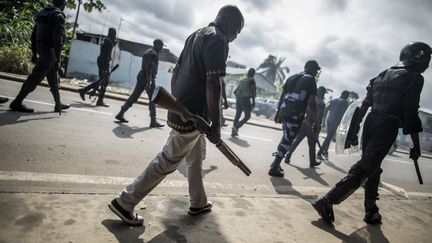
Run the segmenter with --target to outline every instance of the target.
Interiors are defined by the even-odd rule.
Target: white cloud
[[[81,29],[101,34],[106,17],[104,32],[111,26],[118,27],[121,17],[125,20],[122,24],[120,34],[121,38],[150,44],[154,38],[162,38],[174,54],[179,54],[188,35],[197,29],[206,25],[213,20],[219,8],[226,4],[235,4],[242,10],[245,18],[245,27],[236,41],[230,44],[230,59],[256,68],[269,54],[286,57],[285,64],[294,72],[301,71],[305,61],[312,58],[318,60],[323,68],[320,83],[335,90],[337,94],[345,89],[353,90],[362,95],[369,79],[373,77],[386,68],[397,62],[400,49],[410,41],[421,40],[431,44],[432,14],[432,0],[329,0],[325,1],[307,0],[236,0],[232,1],[222,0],[215,1],[209,0],[162,0],[158,1],[144,0],[103,0],[110,12],[98,13],[81,13],[79,21]],[[424,94],[432,92],[432,71],[428,70],[424,75],[426,81],[421,102],[424,107],[432,108],[432,97]]]

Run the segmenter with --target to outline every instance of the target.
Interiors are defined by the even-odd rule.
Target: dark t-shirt
[[[424,82],[423,76],[419,73],[402,68],[391,68],[382,72],[375,78],[371,80],[367,88],[367,95],[364,102],[369,103],[372,107],[372,112],[379,112],[396,117],[400,120],[404,135],[423,131],[422,130],[422,124],[418,114],[420,96]]]
[[[100,47],[100,54],[98,57],[97,61],[99,69],[104,70],[108,70],[109,68],[110,63],[111,59],[112,50],[114,46],[114,42],[108,37],[106,37]]]
[[[155,79],[156,77],[157,72],[158,68],[158,62],[159,58],[158,53],[153,49],[155,48],[148,48],[144,53],[142,59],[142,65],[141,70],[145,73],[152,72],[152,79]]]
[[[209,26],[198,30],[191,34],[187,39],[178,61],[179,69],[177,79],[172,92],[178,103],[184,106],[192,113],[207,118],[206,80],[208,76],[225,76],[226,72],[226,62],[229,48],[228,44],[228,40],[224,33],[215,24],[210,24]],[[172,128],[180,132],[190,132],[195,130],[196,128],[193,122],[182,122],[179,116],[170,112],[168,114],[168,125]]]
[[[314,77],[308,74],[303,73],[299,73],[292,76],[287,80],[284,86],[283,90],[284,98],[283,96],[283,102],[280,108],[287,107],[288,114],[281,114],[281,115],[290,119],[298,120],[300,123],[303,119],[308,105],[308,100],[310,95],[316,96],[317,90],[316,81]]]

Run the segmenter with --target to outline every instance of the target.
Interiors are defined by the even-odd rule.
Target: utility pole
[[[74,38],[77,24],[77,22],[79,14],[80,8],[82,1],[83,0],[78,0],[78,4],[76,16],[74,24],[72,34],[73,32],[72,36],[72,40]]]

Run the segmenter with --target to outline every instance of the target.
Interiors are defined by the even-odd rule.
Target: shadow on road
[[[185,210],[182,216],[178,213],[188,207],[188,203],[183,200],[174,199],[169,201],[167,207],[168,211],[166,217],[161,220],[165,230],[148,241],[149,243],[182,242],[209,242],[228,243],[229,241],[223,236],[222,231],[217,220],[217,218],[210,213],[203,214],[195,216],[189,216]]]
[[[119,125],[112,130],[115,135],[120,138],[128,138],[132,139],[132,135],[136,133],[143,132],[152,128],[148,127],[131,127],[123,123],[115,122]]]
[[[388,243],[389,241],[385,236],[380,226],[367,225],[358,229],[349,235],[347,235],[337,230],[334,225],[330,225],[322,219],[310,222],[312,225],[333,235],[344,242],[357,242],[361,243],[368,242],[377,242]]]
[[[186,162],[183,161],[178,167],[177,169],[183,176],[187,178],[187,167]],[[212,165],[207,169],[202,169],[202,175],[204,179],[205,175],[210,173],[219,168],[216,166]]]
[[[320,177],[325,173],[318,173],[317,170],[318,169],[317,167],[311,168],[302,168],[298,166],[291,164],[289,164],[290,166],[295,168],[300,171],[300,172],[306,176],[304,179],[312,179],[325,186],[329,186],[329,184],[322,178]]]
[[[275,190],[278,194],[291,195],[297,196],[301,198],[303,198],[303,196],[301,193],[294,189],[292,183],[288,180],[282,177],[271,177],[270,179],[273,186]]]
[[[250,147],[249,143],[247,143],[249,142],[238,137],[231,137],[229,138],[228,139],[228,140],[237,145],[241,147]]]
[[[0,112],[0,126],[6,125],[15,124],[32,121],[42,120],[55,119],[60,117],[58,114],[51,111],[47,112],[40,112],[26,113],[11,111],[7,110],[9,111],[4,111]],[[51,117],[30,117],[33,116],[43,115],[46,114],[53,114],[53,116]]]
[[[120,219],[118,220],[106,219],[101,222],[116,238],[120,243],[144,243],[144,240],[139,238],[145,231],[145,226],[136,227],[132,227],[127,225],[122,221]]]
[[[348,172],[343,169],[339,167],[335,164],[332,162],[328,160],[321,160],[321,162],[338,171],[344,173],[342,174],[347,174]]]

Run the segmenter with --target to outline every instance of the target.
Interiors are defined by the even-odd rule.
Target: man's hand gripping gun
[[[193,121],[196,125],[198,130],[208,135],[210,131],[210,125],[201,117],[193,114],[183,106],[177,103],[175,97],[162,87],[158,86],[155,90],[152,97],[152,102],[169,111],[175,113],[180,116],[183,121]],[[252,172],[235,153],[220,139],[216,146],[228,160],[236,166],[240,168],[245,175],[249,176]]]

